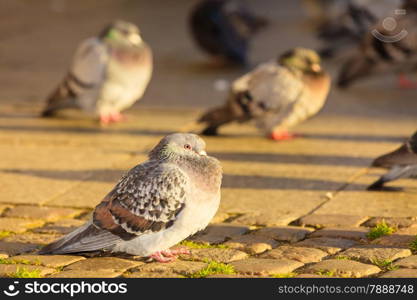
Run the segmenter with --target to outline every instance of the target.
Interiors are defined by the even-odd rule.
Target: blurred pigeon
[[[102,124],[120,121],[123,117],[120,112],[131,106],[142,97],[151,77],[153,66],[151,49],[142,39],[138,28],[134,24],[122,21],[116,21],[108,26],[96,37],[88,38],[78,47],[67,75],[62,82],[49,98],[47,105],[42,114],[45,118],[53,115],[58,111],[65,108],[79,108],[98,115]]]
[[[347,87],[360,78],[365,77],[377,69],[386,68],[395,68],[404,72],[416,68],[417,64],[417,0],[406,0],[401,9],[396,10],[392,15],[382,19],[363,39],[357,52],[343,65],[338,77],[338,86],[343,88]]]
[[[219,127],[233,121],[243,122],[252,120],[274,140],[292,139],[294,135],[287,132],[288,128],[292,127],[318,113],[325,103],[330,87],[330,77],[321,69],[320,58],[313,50],[302,48],[296,48],[288,51],[279,57],[278,61],[273,61],[262,64],[250,72],[234,81],[227,101],[225,105],[211,110],[204,114],[197,122],[208,125],[202,133],[206,135],[216,135]]]
[[[131,169],[117,184],[95,209],[91,220],[81,227],[59,240],[42,248],[41,254],[59,254],[106,250],[114,252],[124,252],[132,255],[149,256],[160,262],[172,261],[177,254],[183,253],[184,249],[174,250],[168,249],[189,236],[206,227],[217,211],[220,201],[220,188],[222,176],[221,166],[218,160],[207,155],[205,151],[205,142],[195,134],[187,134],[177,133],[166,136],[159,143],[149,154],[149,160]]]
[[[332,14],[326,14],[327,19],[318,29],[318,38],[323,42],[324,46],[319,52],[323,58],[332,57],[340,53],[351,49],[358,45],[365,35],[369,32],[371,27],[381,18],[393,12],[401,4],[401,0],[347,0],[342,1],[334,1],[335,5],[338,9]]]
[[[200,48],[215,57],[219,57],[233,63],[244,65],[248,63],[247,55],[250,40],[260,29],[266,25],[266,20],[252,14],[243,4],[233,0],[203,0],[193,9],[190,19],[190,26],[192,35],[195,41]]]
[[[381,156],[377,158],[373,161],[372,166],[386,168],[390,170],[385,174],[374,183],[368,187],[368,190],[379,190],[384,188],[383,185],[388,182],[403,178],[417,177],[417,132],[415,132],[403,145],[394,151],[387,154]]]

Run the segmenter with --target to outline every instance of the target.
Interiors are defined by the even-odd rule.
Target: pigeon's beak
[[[314,72],[321,72],[322,70],[321,66],[319,65],[321,64],[312,64],[311,66],[311,70]]]
[[[136,46],[140,44],[141,44],[142,40],[140,36],[137,34],[130,34],[128,38],[128,39],[132,44]]]
[[[197,153],[202,156],[207,156],[207,155],[206,151],[202,150]]]

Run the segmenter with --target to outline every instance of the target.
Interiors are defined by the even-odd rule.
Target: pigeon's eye
[[[184,149],[189,150],[193,149],[192,148],[191,145],[187,144],[185,144],[184,147]]]

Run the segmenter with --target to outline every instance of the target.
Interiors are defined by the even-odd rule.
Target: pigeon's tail
[[[75,99],[76,95],[69,87],[65,79],[64,82],[59,85],[52,93],[48,98],[46,106],[40,115],[43,117],[50,117],[54,116],[56,112],[62,109],[68,108],[72,108],[76,107]]]
[[[341,88],[347,88],[356,80],[367,75],[371,72],[375,65],[375,61],[365,56],[359,55],[355,56],[344,64],[339,74],[337,84]]]
[[[409,147],[405,144],[399,148],[391,152],[381,156],[375,159],[372,164],[373,167],[390,168],[396,165],[417,165],[417,156],[414,152],[410,151]]]
[[[90,222],[86,224],[60,239],[46,246],[39,251],[39,254],[59,254],[74,253],[94,251],[100,250],[114,246],[121,238],[107,231],[98,228]]]
[[[211,136],[217,135],[217,131],[219,127],[223,125],[233,121],[236,119],[233,112],[228,104],[212,109],[208,111],[199,118],[197,122],[206,124],[206,128],[200,134]]]

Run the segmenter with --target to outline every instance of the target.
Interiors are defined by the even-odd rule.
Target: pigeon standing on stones
[[[207,128],[201,133],[207,135],[216,135],[219,127],[232,121],[244,122],[254,120],[259,128],[263,130],[274,140],[286,140],[296,136],[287,132],[288,129],[318,113],[325,103],[330,87],[330,76],[321,68],[319,55],[312,50],[303,48],[296,48],[288,51],[279,57],[278,61],[273,61],[262,64],[250,72],[233,82],[229,97],[225,105],[211,110],[204,114],[197,122],[205,124]]]
[[[218,160],[207,155],[205,151],[205,142],[195,134],[188,134],[176,133],[164,137],[159,143],[149,154],[149,160],[131,169],[117,184],[95,209],[91,220],[81,227],[59,240],[41,249],[41,254],[58,254],[105,250],[152,258],[161,262],[165,262],[173,260],[177,254],[185,253],[183,249],[175,250],[168,249],[193,234],[205,228],[216,213],[220,202],[220,190],[222,175],[222,170]]]
[[[61,109],[70,108],[80,108],[86,112],[98,115],[102,124],[117,122],[123,119],[121,112],[131,106],[142,97],[149,82],[152,74],[153,65],[151,49],[141,38],[138,26],[124,21],[115,21],[104,29],[97,37],[88,38],[78,47],[66,77],[48,99],[46,107],[42,113],[43,118],[52,116]]]
[[[400,9],[394,11],[392,15],[382,18],[364,37],[358,49],[341,68],[337,83],[339,87],[346,88],[359,79],[368,76],[376,70],[384,68],[392,68],[400,70],[402,72],[411,71],[417,67],[417,0],[405,0]],[[412,85],[401,75],[399,83],[403,87]]]
[[[389,169],[388,173],[387,173],[382,176],[375,182],[368,187],[368,190],[379,190],[384,189],[383,185],[388,182],[396,180],[402,178],[408,178],[417,177],[417,132],[415,132],[403,145],[394,151],[387,154],[381,156],[377,158],[373,161],[372,166],[376,167],[380,167]]]
[[[239,3],[235,0],[203,0],[194,8],[191,14],[190,21],[191,34],[199,47],[211,55],[236,64],[245,65],[248,63],[248,54],[249,42],[253,35],[266,25],[266,20],[254,15],[241,3]]]

